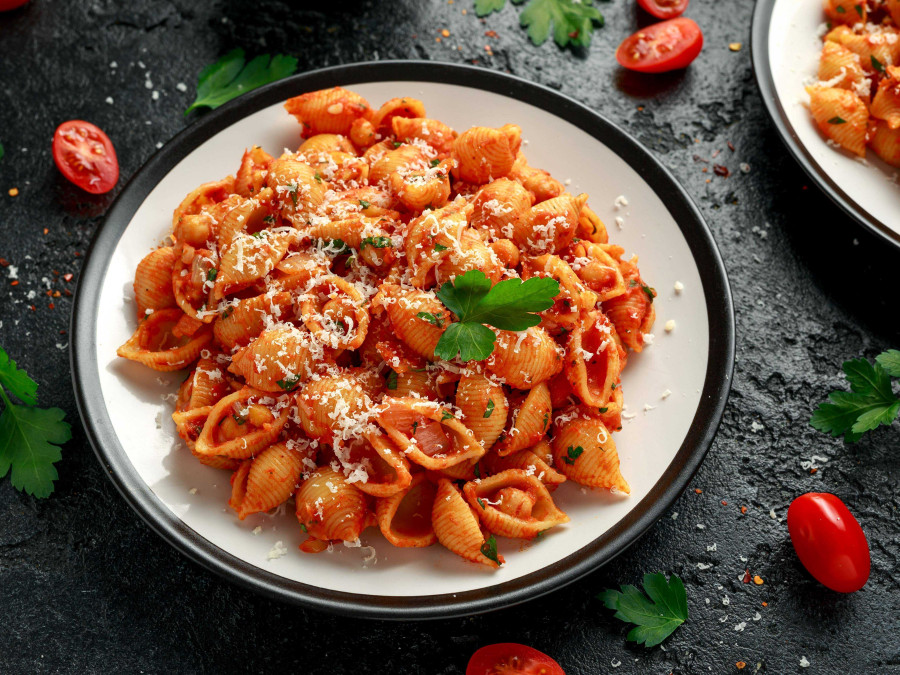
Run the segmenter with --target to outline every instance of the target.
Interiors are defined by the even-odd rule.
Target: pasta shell
[[[462,252],[453,250],[443,257],[435,269],[435,278],[437,283],[441,284],[462,275],[471,270],[479,270],[494,283],[498,282],[504,269],[502,261],[494,254],[493,250],[484,244],[476,231],[467,228],[462,234],[459,242]]]
[[[141,363],[155,370],[165,372],[178,370],[186,367],[197,359],[203,349],[208,345],[212,338],[211,328],[206,327],[198,331],[193,335],[176,338],[172,332],[175,326],[184,314],[179,308],[168,308],[155,311],[142,320],[132,336],[117,351],[118,356]]]
[[[847,25],[838,25],[825,36],[825,40],[836,42],[846,47],[859,56],[861,67],[867,72],[874,75],[877,71],[872,60],[873,56],[881,64],[889,65],[898,63],[900,55],[900,42],[897,29],[886,26],[875,32],[863,34],[858,34]]]
[[[545,171],[529,166],[523,154],[520,151],[508,176],[511,179],[519,183],[534,196],[534,202],[539,203],[562,195],[565,191],[564,186]]]
[[[870,89],[870,84],[860,64],[860,57],[839,43],[831,41],[826,41],[823,46],[818,71],[818,79],[820,83],[826,83],[830,86],[846,89],[854,91],[867,101],[869,97],[867,92],[863,97],[862,91]]]
[[[221,399],[213,407],[195,444],[197,454],[245,459],[256,454],[273,443],[278,437],[285,425],[291,412],[290,400],[285,395],[276,399],[250,387],[244,388]]]
[[[857,23],[865,24],[867,20],[867,6],[865,2],[859,2],[856,0],[824,0],[823,5],[824,11],[828,21],[836,25],[841,24],[845,24],[851,26]]]
[[[366,99],[355,93],[339,87],[310,92],[288,99],[283,107],[302,124],[302,136],[309,137],[318,134],[339,134],[347,136],[355,120],[367,117],[371,114],[371,107]]]
[[[470,429],[476,440],[487,450],[493,446],[505,427],[509,408],[503,388],[472,367],[468,367],[463,373],[458,385],[455,397],[456,405],[463,413],[466,426]]]
[[[498,453],[490,453],[484,461],[489,473],[494,474],[502,472],[508,469],[519,469],[530,475],[534,476],[552,491],[559,485],[566,481],[566,477],[551,466],[552,460],[552,452],[549,441],[545,437],[534,447],[501,457]]]
[[[567,262],[555,255],[543,255],[524,262],[522,266],[522,280],[537,277],[546,277],[555,279],[559,285],[560,291],[554,298],[553,306],[541,313],[541,326],[555,334],[565,330],[571,330],[578,322],[582,312],[591,310],[597,302],[597,295],[586,288]]]
[[[195,249],[188,245],[183,245],[182,250],[172,269],[172,287],[176,302],[184,313],[205,322],[212,322],[216,313],[208,308],[213,304],[210,299],[218,264],[218,258],[212,251],[205,249]]]
[[[600,310],[585,314],[578,326],[569,335],[565,368],[566,375],[574,392],[584,404],[593,407],[604,407],[612,394],[612,387],[618,381],[621,370],[619,348],[612,336],[612,327],[606,316]]]
[[[363,383],[355,378],[349,371],[316,379],[305,383],[297,398],[300,420],[304,430],[310,437],[329,442],[334,439],[349,440],[359,435],[365,429],[373,404]]]
[[[430,470],[441,470],[467,460],[480,458],[486,452],[469,429],[439,404],[422,399],[385,397],[380,411],[376,416],[376,420],[395,444],[404,452],[409,460]]]
[[[349,136],[354,145],[359,148],[367,148],[377,142],[377,135],[375,127],[370,121],[364,118],[357,118],[351,125]]]
[[[563,257],[584,285],[596,294],[596,301],[602,302],[626,293],[625,281],[618,262],[607,250],[606,245],[584,241],[580,241],[569,246],[564,253]]]
[[[405,290],[391,284],[385,284],[381,286],[385,297],[385,307],[396,336],[413,351],[431,361],[437,360],[433,350],[451,319],[450,314],[433,295],[420,291]],[[434,317],[432,321],[421,318],[422,313]]]
[[[404,491],[410,486],[412,479],[409,462],[404,455],[391,441],[386,435],[376,431],[364,432],[362,437],[350,440],[346,449],[338,449],[337,455],[343,466],[348,481],[353,482],[358,489],[372,496],[382,498],[389,497]]]
[[[451,191],[449,177],[450,163],[447,159],[435,166],[422,169],[401,170],[390,174],[388,180],[392,193],[406,210],[412,211],[417,213],[427,208],[431,209],[440,208],[447,203]]]
[[[306,331],[287,324],[263,331],[258,338],[237,352],[233,357],[229,371],[243,378],[249,386],[268,392],[280,392],[289,390],[310,378],[326,360],[328,352]]]
[[[368,311],[364,305],[362,296],[358,289],[341,277],[334,275],[324,275],[317,278],[313,285],[300,296],[301,317],[311,334],[321,343],[333,349],[358,349],[365,339],[370,321]]]
[[[298,227],[305,225],[309,218],[324,202],[326,193],[329,188],[327,181],[314,169],[307,164],[296,160],[279,158],[272,163],[266,177],[266,185],[274,191],[274,205],[283,217]]]
[[[295,450],[289,449],[285,443],[279,442],[270,446],[254,457],[245,461],[235,474],[232,485],[232,497],[228,505],[235,510],[240,520],[244,520],[250,514],[268,511],[277,507],[288,500],[294,493],[303,472],[303,456]]]
[[[386,539],[396,547],[426,547],[438,542],[432,524],[432,513],[436,492],[436,486],[427,480],[425,473],[418,473],[412,478],[409,487],[391,496],[378,499],[375,508],[376,518],[379,528]]]
[[[488,369],[511,386],[520,389],[529,389],[549,379],[563,368],[564,349],[560,348],[546,331],[539,327],[532,327],[524,331],[516,333],[505,331],[499,331],[494,350],[486,362]]]
[[[580,484],[591,487],[598,487],[626,493],[630,493],[630,487],[621,474],[616,446],[611,435],[601,420],[587,415],[576,410],[556,417],[552,445],[555,468],[568,478]]]
[[[432,525],[438,541],[447,549],[466,559],[495,569],[505,562],[504,557],[498,554],[496,562],[481,552],[486,542],[480,528],[478,519],[457,488],[447,478],[441,478],[438,482],[432,513]]]
[[[455,177],[468,183],[483,184],[506,176],[512,168],[521,142],[521,129],[516,125],[506,125],[499,129],[484,127],[474,127],[462,133],[454,142],[452,156],[458,164],[453,171]]]
[[[604,244],[608,242],[608,233],[605,225],[593,210],[585,204],[579,214],[578,219],[577,238],[591,242]]]
[[[144,317],[147,309],[156,310],[177,306],[172,285],[172,275],[174,266],[178,258],[178,250],[174,247],[161,247],[153,251],[143,258],[137,267],[135,274],[134,289],[138,312],[138,318]]]
[[[234,187],[235,192],[245,197],[252,197],[258,194],[263,187],[267,171],[274,158],[258,146],[254,146],[250,149],[245,151],[238,171],[236,175]]]
[[[226,372],[217,357],[221,354],[213,354],[206,350],[202,350],[200,359],[188,378],[190,382],[190,396],[187,405],[188,409],[198,407],[213,405],[231,390],[226,377]]]
[[[383,104],[372,118],[372,122],[376,129],[388,131],[392,129],[392,120],[396,118],[425,118],[425,109],[424,105],[420,100],[409,97],[403,97],[401,98],[393,98]]]
[[[540,255],[546,253],[554,253],[566,247],[574,237],[578,224],[579,208],[571,195],[566,194],[538,203],[526,211],[519,213],[513,224],[513,234],[511,238],[521,251],[530,255]]]
[[[509,469],[476,482],[466,482],[463,491],[469,504],[489,531],[500,536],[530,539],[555,526],[569,521],[569,517],[556,506],[548,490],[538,478],[520,469]]]
[[[442,157],[449,156],[452,151],[453,144],[457,136],[456,132],[440,121],[431,119],[394,116],[391,120],[391,126],[393,133],[397,140],[406,143],[418,141],[424,142],[434,149]]]
[[[212,303],[216,303],[225,296],[245,288],[264,277],[271,272],[284,256],[294,237],[293,232],[270,232],[265,230],[254,236],[238,233],[222,256],[216,273],[214,273],[215,283],[211,296]]]
[[[642,350],[644,343],[644,335],[651,331],[656,316],[652,301],[656,294],[654,290],[644,283],[637,267],[637,258],[621,263],[621,269],[626,285],[626,292],[602,303],[603,311],[615,327],[615,333],[626,346],[637,352]]]
[[[198,214],[205,208],[224,200],[235,191],[235,179],[231,175],[224,179],[203,184],[188,194],[174,211],[172,225],[173,230],[177,230],[180,221],[185,216]]]
[[[550,424],[550,417],[552,410],[550,393],[546,383],[542,382],[532,388],[527,395],[512,405],[512,412],[509,418],[506,431],[503,438],[497,446],[497,454],[502,457],[532,446],[545,436]]]
[[[392,174],[399,172],[425,171],[429,166],[428,161],[437,155],[432,151],[430,156],[422,146],[413,144],[404,144],[396,148],[389,149],[372,162],[368,177],[370,185],[380,185],[384,187],[389,187],[388,182]]]
[[[869,114],[885,122],[890,130],[900,128],[900,84],[898,80],[900,76],[900,67],[886,66],[887,77],[881,80],[871,106]]]
[[[343,153],[356,154],[354,146],[346,136],[338,134],[331,134],[324,133],[311,136],[305,140],[297,150],[298,158],[304,161],[315,158],[322,153],[342,152]]]
[[[302,527],[311,537],[325,541],[336,540],[357,541],[363,530],[368,526],[371,516],[368,505],[368,497],[353,485],[347,482],[342,475],[329,467],[320,467],[303,482],[295,495],[296,515]]]
[[[228,349],[232,349],[237,346],[244,346],[261,334],[269,321],[276,321],[287,316],[292,306],[292,299],[290,293],[283,291],[270,296],[266,294],[235,301],[235,304],[228,307],[213,324],[213,331],[217,342]]]
[[[866,133],[869,114],[867,107],[860,97],[853,92],[841,88],[808,87],[807,90],[810,96],[810,110],[821,132],[828,138],[834,141],[849,151],[861,157],[865,156]]]
[[[896,167],[900,167],[900,129],[891,129],[885,121],[878,120],[874,126],[870,136],[869,142],[874,152],[884,161],[890,165]]]
[[[230,471],[235,471],[241,466],[242,460],[233,458],[213,455],[204,455],[197,452],[195,447],[196,441],[200,434],[213,407],[210,405],[188,410],[177,410],[172,415],[178,433],[194,457],[203,464],[215,468]]]

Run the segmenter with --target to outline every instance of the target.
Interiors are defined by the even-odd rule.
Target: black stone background
[[[0,138],[7,151],[0,163],[0,255],[18,267],[18,287],[0,270],[0,344],[40,382],[41,404],[61,406],[73,424],[74,439],[65,447],[55,493],[44,501],[24,496],[0,479],[0,672],[248,672],[461,674],[472,651],[501,640],[528,643],[554,656],[570,675],[594,673],[733,673],[741,660],[747,673],[900,673],[900,582],[898,578],[898,423],[850,446],[815,431],[806,423],[812,409],[830,390],[844,386],[839,371],[842,360],[898,346],[897,251],[853,224],[808,180],[786,152],[765,114],[752,74],[748,47],[752,1],[692,0],[689,13],[706,31],[705,51],[687,72],[654,77],[635,76],[616,67],[612,53],[620,40],[646,20],[628,0],[600,4],[608,22],[588,49],[576,52],[529,44],[512,5],[482,22],[473,15],[471,0],[290,2],[283,0],[191,2],[187,0],[34,0],[22,10],[0,15]],[[477,63],[547,85],[586,103],[640,139],[680,180],[704,213],[728,267],[737,314],[738,344],[733,390],[716,441],[688,490],[642,540],[606,567],[558,592],[515,608],[465,619],[422,623],[385,623],[339,618],[280,604],[246,592],[188,562],[149,530],[122,500],[96,460],[78,420],[69,375],[66,331],[72,298],[46,298],[46,290],[74,289],[53,272],[78,274],[83,254],[115,194],[92,198],[64,181],[53,165],[49,144],[56,125],[69,118],[85,118],[104,128],[115,142],[122,169],[118,190],[163,142],[203,114],[184,117],[200,69],[237,45],[251,53],[284,52],[298,56],[301,70],[374,59],[404,58]],[[844,499],[866,529],[872,551],[872,577],[861,593],[837,595],[810,579],[793,554],[783,517],[792,498],[807,491],[831,491]],[[656,570],[678,573],[687,585],[691,617],[662,647],[647,650],[625,642],[626,627],[594,598],[599,591]],[[732,172],[725,179],[693,156],[710,157]],[[762,586],[740,582],[745,569],[764,578]],[[814,475],[800,464],[820,456]]]

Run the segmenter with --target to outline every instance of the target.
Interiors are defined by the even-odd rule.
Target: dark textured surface
[[[847,220],[792,163],[765,116],[751,73],[748,41],[752,1],[692,0],[689,14],[704,27],[707,47],[686,73],[647,79],[627,74],[614,66],[614,46],[642,20],[627,0],[602,5],[608,24],[582,54],[531,45],[516,24],[518,9],[509,7],[482,23],[468,2],[334,2],[327,11],[306,11],[304,3],[226,0],[206,3],[33,0],[28,7],[0,17],[0,139],[7,151],[0,165],[0,254],[18,268],[19,286],[10,287],[9,268],[0,269],[0,342],[41,384],[41,404],[62,406],[73,423],[74,438],[65,449],[56,491],[48,500],[31,500],[0,479],[0,672],[170,672],[285,671],[303,673],[462,673],[469,654],[484,643],[522,641],[554,655],[569,673],[730,673],[744,660],[747,673],[900,673],[898,425],[872,434],[852,447],[813,431],[806,422],[815,403],[840,384],[839,367],[845,357],[874,354],[900,342],[896,274],[900,256]],[[560,591],[515,609],[462,620],[393,624],[336,618],[275,603],[231,586],[183,559],[139,521],[103,474],[77,421],[67,362],[69,297],[47,298],[45,291],[73,289],[56,274],[79,273],[80,259],[114,195],[90,198],[63,181],[51,162],[50,141],[56,124],[73,117],[97,122],[114,140],[122,166],[121,186],[162,143],[192,120],[183,117],[199,69],[238,45],[252,53],[281,51],[298,55],[302,69],[370,59],[407,58],[470,62],[516,74],[576,97],[638,137],[674,172],[703,210],[726,262],[737,308],[738,352],[732,395],[715,444],[688,491],[646,537],[612,564]],[[873,575],[863,591],[847,597],[827,591],[808,576],[794,557],[783,520],[790,499],[806,491],[830,491],[842,497],[862,522],[872,547]],[[649,650],[624,643],[625,628],[594,597],[598,591],[655,570],[678,573],[686,582],[692,618],[661,647]],[[715,152],[732,173],[728,179],[702,171]],[[739,581],[746,568],[765,579],[762,586]],[[452,36],[435,42],[444,27]]]

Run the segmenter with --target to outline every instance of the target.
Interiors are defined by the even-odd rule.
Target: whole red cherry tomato
[[[473,654],[467,666],[466,675],[565,675],[564,671],[555,660],[540,651],[522,644],[512,643],[499,643],[482,647]]]
[[[659,73],[687,67],[699,54],[703,45],[703,37],[699,26],[691,19],[682,17],[660,22],[641,29],[625,39],[616,50],[616,60],[624,67],[638,72]]]
[[[656,18],[661,19],[670,19],[681,15],[687,8],[689,0],[637,0],[640,7]]]
[[[65,177],[79,187],[93,194],[102,194],[111,190],[118,181],[119,169],[117,157],[112,143],[106,134],[93,124],[79,120],[71,120],[59,125],[53,137],[52,150],[55,163]]]
[[[30,0],[0,0],[0,12],[11,10],[26,4]]]
[[[864,586],[869,577],[871,564],[869,547],[864,533],[858,522],[839,498],[828,493],[807,493],[796,498],[790,505],[787,515],[788,528],[792,543],[801,562],[814,578],[830,589],[845,593],[855,592]]]

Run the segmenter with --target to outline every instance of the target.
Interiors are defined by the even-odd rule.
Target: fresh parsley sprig
[[[0,347],[0,399],[4,406],[0,419],[0,479],[12,470],[11,481],[15,488],[37,497],[46,497],[54,491],[53,483],[58,477],[54,464],[61,459],[60,445],[71,439],[71,427],[64,420],[65,412],[58,408],[43,409],[35,407],[37,403],[37,383],[32,379]],[[5,389],[25,404],[13,404]]]
[[[900,350],[892,349],[877,356],[874,365],[865,359],[851,359],[843,363],[843,369],[852,391],[836,391],[829,394],[830,403],[826,402],[820,403],[810,419],[812,427],[836,437],[843,434],[846,441],[857,442],[864,432],[874,429],[881,424],[890,425],[900,412],[900,400],[892,390],[891,377],[900,378]]]
[[[587,47],[590,43],[594,25],[602,26],[604,22],[603,16],[592,4],[592,0],[529,0],[520,17],[520,25],[526,28],[529,37],[535,45],[542,45],[548,38],[552,29],[554,40],[561,48],[570,45],[577,47]],[[474,4],[477,16],[483,17],[500,10],[505,6],[505,0],[475,0]],[[511,0],[516,5],[522,4],[526,0]]]
[[[436,345],[435,354],[441,359],[450,360],[459,355],[463,361],[486,359],[493,352],[496,335],[486,324],[508,331],[523,331],[540,323],[540,317],[537,313],[553,306],[553,298],[560,292],[557,280],[547,277],[534,277],[524,282],[520,279],[507,279],[492,286],[491,281],[480,270],[470,270],[451,281],[444,283],[437,293],[437,297],[459,320],[447,327]]]
[[[214,63],[207,66],[199,75],[196,99],[186,111],[185,115],[199,107],[208,107],[214,109],[242,94],[269,83],[276,81],[293,74],[296,70],[298,62],[296,58],[282,54],[256,56],[247,64],[243,48],[236,48]]]
[[[668,579],[661,573],[650,573],[643,576],[643,587],[646,595],[633,585],[621,585],[621,591],[609,589],[599,595],[598,599],[602,600],[607,608],[616,610],[615,618],[636,625],[626,636],[626,640],[644,644],[648,648],[659,644],[688,619],[688,611],[686,593],[682,580],[674,574]]]

